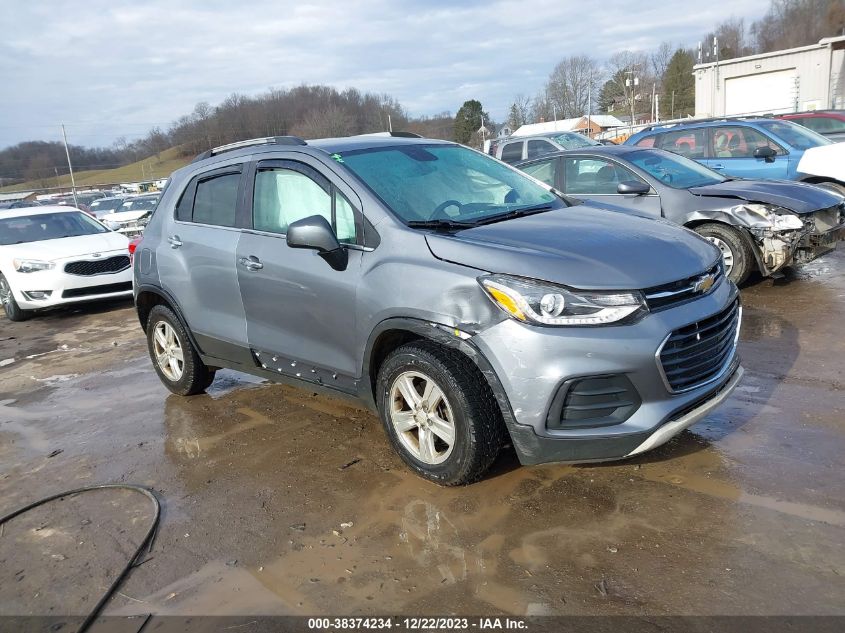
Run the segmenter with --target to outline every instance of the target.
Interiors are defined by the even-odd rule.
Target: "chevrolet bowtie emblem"
[[[707,292],[715,283],[715,276],[712,274],[706,274],[695,281],[693,285],[693,292],[702,294]]]

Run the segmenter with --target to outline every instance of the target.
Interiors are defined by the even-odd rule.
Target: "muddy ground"
[[[141,331],[129,303],[91,306],[0,326],[0,514],[57,491],[104,482],[137,483],[154,489],[162,501],[162,520],[150,559],[134,570],[108,608],[109,613],[210,614],[768,614],[845,614],[845,397],[845,248],[835,254],[790,273],[787,280],[754,282],[742,290],[745,312],[741,346],[747,377],[726,405],[667,445],[638,459],[604,465],[519,467],[513,453],[506,450],[487,479],[468,487],[446,490],[412,476],[391,451],[375,416],[349,403],[221,371],[208,394],[187,399],[168,394],[151,368]],[[0,614],[85,614],[132,554],[152,515],[148,501],[135,493],[104,491],[47,505],[7,524],[0,538]]]

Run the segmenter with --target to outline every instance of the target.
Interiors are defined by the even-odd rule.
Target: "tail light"
[[[134,255],[136,251],[138,246],[142,242],[142,237],[140,236],[131,240],[128,245],[128,250],[130,258],[130,262],[132,262],[134,258]]]

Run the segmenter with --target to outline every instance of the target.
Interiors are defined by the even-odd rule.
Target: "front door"
[[[652,189],[645,195],[621,194],[616,189],[621,182],[636,182],[648,185],[642,178],[626,167],[614,161],[594,156],[565,156],[560,160],[558,169],[562,170],[563,192],[576,198],[602,203],[620,210],[637,212],[654,217],[661,217],[661,205],[659,195]]]
[[[754,179],[788,179],[789,156],[787,152],[779,145],[754,128],[743,126],[721,126],[711,129],[711,157],[703,163],[713,169],[727,176]],[[754,151],[759,147],[770,147],[777,153],[773,160],[754,157]]]
[[[252,228],[244,231],[238,244],[237,259],[238,278],[247,320],[247,337],[257,361],[268,370],[350,391],[354,380],[360,373],[360,360],[357,356],[355,305],[364,253],[359,245],[361,232],[360,202],[351,189],[336,178],[328,178],[314,159],[261,161],[251,170],[247,178],[247,199],[252,204]],[[344,270],[334,270],[316,251],[290,248],[286,242],[287,227],[295,220],[320,214],[331,223],[340,242],[348,245],[348,264]]]

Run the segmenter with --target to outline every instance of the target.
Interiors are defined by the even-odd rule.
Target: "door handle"
[[[168,237],[168,241],[172,249],[176,249],[182,246],[183,244],[178,235]]]
[[[259,261],[257,257],[253,256],[243,257],[238,260],[238,263],[243,266],[248,270],[255,271],[263,269],[263,264]]]
[[[724,169],[724,166],[720,164],[715,164],[717,165],[711,165],[711,168],[715,170],[720,170]]]

